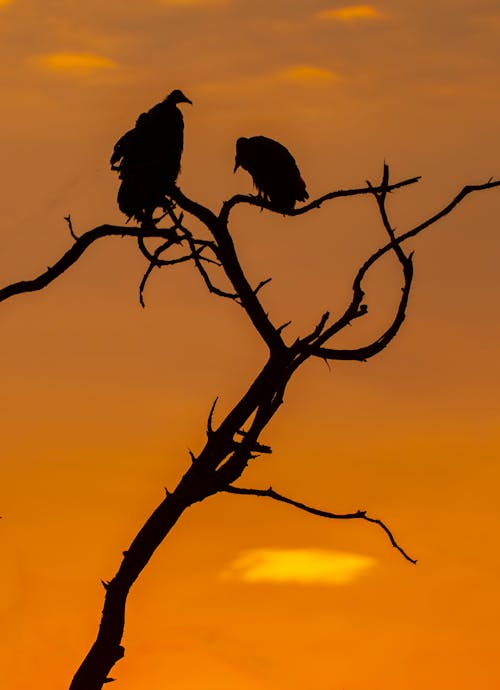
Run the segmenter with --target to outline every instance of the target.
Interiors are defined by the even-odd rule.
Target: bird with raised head
[[[183,116],[177,104],[193,102],[177,89],[169,94],[165,99],[138,117],[134,128],[125,133],[116,143],[110,161],[112,170],[118,170],[121,181],[117,199],[119,208],[129,218],[135,218],[139,223],[151,222],[155,208],[164,208],[165,198],[171,194],[180,170],[183,147],[183,135],[184,127]]]
[[[249,138],[241,137],[236,141],[236,154],[234,171],[241,167],[249,172],[258,191],[260,197],[267,201],[279,211],[289,211],[293,209],[297,201],[304,201],[309,198],[304,180],[302,178],[295,160],[286,147],[273,139],[263,136],[254,136]]]

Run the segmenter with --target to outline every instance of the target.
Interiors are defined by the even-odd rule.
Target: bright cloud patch
[[[317,16],[321,19],[328,19],[342,21],[347,21],[373,19],[379,18],[381,16],[374,7],[370,5],[351,5],[338,8],[330,9],[319,12]]]
[[[226,578],[239,580],[250,583],[263,582],[340,585],[351,582],[376,565],[376,561],[372,558],[363,555],[315,549],[258,549],[248,551],[235,561],[223,575]]]
[[[312,66],[302,65],[290,67],[278,73],[279,78],[291,81],[307,83],[320,83],[331,82],[339,79],[339,75],[331,70]]]
[[[12,1],[10,0],[0,0],[0,7],[8,4]]]
[[[40,56],[38,59],[39,65],[48,70],[59,72],[76,72],[85,73],[94,72],[100,70],[107,70],[116,68],[117,64],[113,61],[107,58],[91,54],[71,53],[61,52]]]

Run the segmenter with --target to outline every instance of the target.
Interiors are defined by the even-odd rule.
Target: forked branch
[[[387,193],[394,189],[394,185],[388,185],[389,168],[385,164],[382,184],[378,187],[374,187],[368,182],[367,190],[376,198],[382,220],[390,241],[370,256],[359,269],[353,282],[351,301],[341,317],[327,328],[316,339],[311,335],[301,340],[299,344],[303,352],[323,359],[365,361],[382,351],[392,341],[404,321],[413,275],[412,254],[406,256],[401,248],[402,243],[420,233],[448,214],[468,195],[474,192],[492,189],[500,185],[500,181],[490,180],[482,185],[467,185],[440,211],[428,219],[397,237],[388,219],[385,204]],[[365,315],[369,310],[363,302],[365,295],[363,288],[363,282],[369,270],[389,251],[394,251],[403,268],[404,283],[398,308],[392,322],[383,334],[368,345],[351,349],[338,349],[323,346],[355,319]]]

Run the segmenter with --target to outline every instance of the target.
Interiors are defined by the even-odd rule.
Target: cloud
[[[277,79],[304,83],[322,83],[336,81],[341,77],[338,74],[328,69],[307,65],[299,65],[295,66],[292,66],[279,72],[275,75]]]
[[[321,19],[341,21],[349,22],[359,20],[370,20],[377,19],[381,17],[380,13],[371,5],[349,5],[343,7],[324,10],[316,14],[316,16]]]
[[[262,582],[339,585],[351,582],[376,565],[376,561],[372,558],[357,554],[316,549],[256,549],[247,551],[235,561],[231,565],[222,575],[225,579],[233,579],[251,583]]]
[[[330,85],[342,78],[340,74],[328,69],[311,65],[295,65],[273,72],[222,81],[206,81],[201,88],[210,93],[217,94],[247,94],[257,92],[276,93],[277,87],[291,85],[294,89],[299,85],[310,87]]]
[[[37,57],[37,61],[40,67],[50,71],[68,73],[92,73],[101,70],[106,70],[115,69],[118,65],[112,60],[98,55],[82,53],[59,52],[50,54],[42,55]]]
[[[0,7],[5,5],[10,4],[11,0],[0,0]]]

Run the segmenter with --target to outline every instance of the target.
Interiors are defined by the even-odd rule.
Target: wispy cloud
[[[110,59],[99,55],[82,53],[57,52],[57,53],[48,54],[37,56],[36,60],[39,66],[44,69],[55,72],[78,73],[92,73],[97,71],[114,69],[118,66],[117,63]]]
[[[320,19],[350,22],[358,20],[369,20],[378,19],[382,16],[375,7],[371,5],[348,5],[343,7],[324,10],[315,15]]]
[[[331,70],[310,65],[295,65],[278,72],[274,75],[276,79],[305,83],[321,83],[337,81],[340,78],[339,74]]]
[[[251,583],[262,582],[341,585],[351,582],[376,565],[376,560],[364,555],[316,549],[256,549],[247,551],[235,561],[231,565],[222,575],[225,579],[234,579]]]
[[[295,87],[299,85],[314,87],[330,85],[342,78],[340,74],[329,69],[312,65],[294,65],[272,72],[224,81],[206,81],[203,87],[206,91],[214,93],[248,93],[257,91],[272,92],[279,86],[293,85]]]

